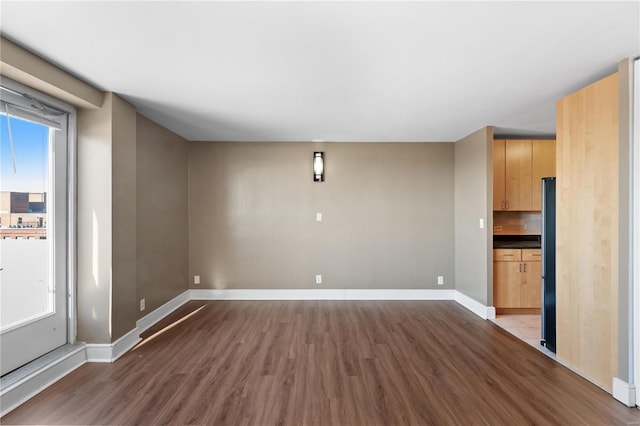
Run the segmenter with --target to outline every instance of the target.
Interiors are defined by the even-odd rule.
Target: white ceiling
[[[4,36],[104,90],[116,92],[135,104],[140,112],[190,140],[266,141],[454,141],[486,125],[496,125],[508,133],[555,134],[555,100],[616,70],[618,60],[640,53],[640,10],[638,2],[248,2],[1,2],[1,31]]]

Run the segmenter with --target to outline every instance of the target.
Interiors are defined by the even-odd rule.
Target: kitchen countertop
[[[494,241],[493,246],[494,249],[540,249],[542,244],[538,241]]]

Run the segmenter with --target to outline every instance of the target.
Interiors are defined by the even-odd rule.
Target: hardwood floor
[[[86,364],[3,418],[1,424],[76,424],[341,425],[446,425],[587,424],[591,425],[640,424],[640,411],[623,406],[606,393],[487,320],[483,321],[452,301],[191,301],[145,334],[143,342],[113,364]]]

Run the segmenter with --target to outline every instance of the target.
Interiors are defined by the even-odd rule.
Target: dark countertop
[[[538,235],[494,235],[493,240],[493,247],[497,249],[541,249],[541,237]]]
[[[542,244],[538,241],[515,241],[494,241],[493,246],[494,249],[540,249]]]

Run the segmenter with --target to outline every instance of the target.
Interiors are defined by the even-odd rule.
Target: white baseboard
[[[443,290],[433,289],[346,289],[345,292],[345,300],[453,300],[455,290],[441,289]]]
[[[136,327],[114,342],[110,344],[96,344],[90,343],[86,344],[87,362],[95,362],[110,363],[115,361],[136,345],[140,340],[140,334],[148,329],[178,308],[190,300],[190,292],[187,290],[177,296],[140,319],[136,323]]]
[[[454,300],[455,290],[419,289],[190,289],[190,300]]]
[[[115,361],[140,341],[140,333],[137,327],[136,327],[114,342],[110,344],[86,344],[86,356],[88,362],[95,362],[110,363]]]
[[[9,376],[16,374],[20,374],[20,371],[15,371],[2,378],[2,387],[0,391],[0,417],[5,415],[76,369],[87,362],[85,347],[83,344],[73,345],[69,345],[68,349],[64,347],[59,350],[65,353],[58,357],[53,353],[46,356],[56,358],[45,362],[13,382]],[[4,386],[6,381],[11,382]],[[25,368],[29,368],[28,364]]]
[[[489,307],[462,293],[456,290],[455,293],[455,301],[472,312],[484,319],[495,319],[495,308],[492,306]]]
[[[156,309],[137,321],[136,324],[139,333],[142,333],[191,299],[189,290],[187,290]]]
[[[636,394],[636,390],[635,386],[624,381],[614,376],[613,381],[613,393],[612,391],[613,397],[624,404],[629,407],[635,407],[637,403]]]
[[[189,299],[194,300],[453,300],[483,319],[495,319],[495,308],[486,306],[459,291],[450,289],[322,289],[191,289]]]
[[[190,289],[190,300],[336,300],[344,298],[344,290],[338,289]]]

